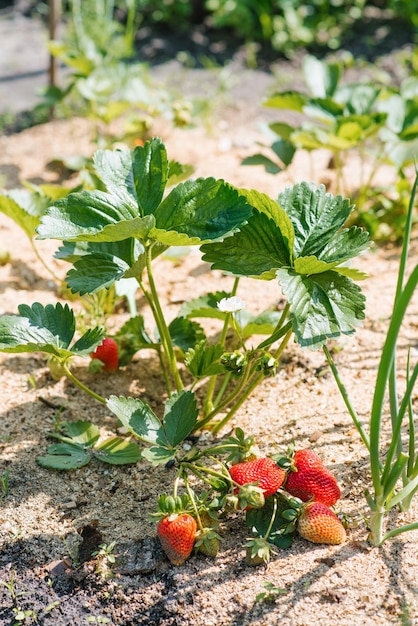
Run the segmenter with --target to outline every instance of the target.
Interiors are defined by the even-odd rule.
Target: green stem
[[[247,387],[224,418],[219,422],[216,425],[213,429],[214,434],[218,433],[228,422],[252,393],[252,392],[264,378],[264,373],[260,372]],[[289,328],[282,342],[274,355],[275,359],[279,360],[289,340],[293,333],[293,329]]]
[[[214,401],[214,408],[217,408],[227,388],[232,375],[232,372],[226,372],[226,373]]]
[[[65,363],[63,362],[62,367],[67,377],[77,386],[89,395],[103,404],[107,404],[107,400],[103,397],[97,394],[92,390],[81,382],[71,371]]]
[[[347,409],[360,435],[368,450],[370,450],[370,443],[368,435],[366,433],[354,407],[351,401],[347,391],[339,375],[339,373],[331,355],[326,345],[324,345],[323,349],[329,365],[333,374],[338,387]]]
[[[162,371],[166,386],[167,392],[169,396],[172,394],[172,382],[169,376],[169,369],[166,357],[166,355],[162,349],[158,349],[158,354]],[[138,279],[138,283],[145,297],[153,315],[156,322],[157,316],[152,298],[150,294],[146,288],[142,280]]]
[[[385,512],[385,507],[377,504],[375,509],[371,511],[370,520],[370,529],[369,542],[374,546],[380,546],[383,541],[383,524]]]
[[[182,462],[181,466],[190,469],[194,473],[199,473],[195,475],[207,474],[223,480],[229,480],[234,486],[240,487],[240,485],[234,481],[232,479],[228,474],[228,476],[210,468],[202,466],[203,467],[198,467],[190,463],[186,462]]]
[[[41,256],[32,238],[30,238],[31,245],[34,253],[36,256],[38,260],[47,271],[54,279],[57,283],[58,282],[61,286],[63,282],[45,262],[43,258]]]
[[[152,245],[146,251],[146,263],[150,292],[147,299],[151,307],[168,363],[169,368],[174,380],[176,390],[179,391],[184,388],[177,365],[174,349],[169,331],[165,319],[159,299],[155,283],[151,264],[152,256]]]
[[[274,498],[273,510],[270,522],[266,532],[263,538],[266,542],[268,539],[271,531],[275,520],[278,506],[277,499],[277,497]]]
[[[213,395],[216,387],[217,375],[213,375],[209,381],[205,397],[203,414],[205,416],[209,413],[214,410]],[[232,313],[227,313],[224,322],[219,342],[224,348],[225,346],[226,339],[229,326],[229,322],[231,318]],[[231,297],[236,295],[237,290],[239,282],[239,277],[236,277],[234,281],[233,287],[231,291]]]
[[[249,377],[252,364],[251,361],[249,361],[238,385],[236,389],[215,408],[207,415],[202,419],[197,422],[195,426],[194,431],[202,428],[212,420],[220,411],[231,403],[237,395],[239,395],[247,382]]]
[[[238,399],[229,411],[228,411],[226,416],[216,424],[212,430],[213,434],[216,434],[226,425],[239,409],[259,383],[264,379],[264,374],[262,373],[255,378],[251,384],[247,387],[245,391]]]
[[[418,530],[418,522],[413,522],[413,523],[399,527],[387,533],[382,537],[380,545],[385,541],[390,538],[392,538],[402,533],[411,531],[412,530]]]
[[[185,480],[184,483],[192,505],[195,515],[197,521],[198,527],[201,532],[203,532],[203,527],[196,503],[194,498],[193,493],[188,482],[188,480]]]

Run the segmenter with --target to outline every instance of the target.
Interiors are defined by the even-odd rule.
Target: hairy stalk
[[[274,501],[272,514],[269,525],[265,534],[263,538],[266,542],[268,539],[271,531],[275,520],[278,506],[277,499],[277,497],[274,497]]]
[[[188,480],[184,480],[185,486],[191,502],[197,522],[198,528],[202,533],[204,529],[202,523],[198,510],[193,493],[190,487]]]
[[[245,390],[225,416],[221,421],[217,423],[213,429],[214,434],[218,433],[228,422],[248,398],[252,392],[261,382],[265,376],[263,372],[260,372],[250,383],[251,376],[244,382],[249,383]],[[275,359],[279,360],[293,333],[293,329],[291,326],[282,340],[282,342],[274,355]]]
[[[65,363],[63,363],[62,366],[66,376],[77,386],[89,395],[100,402],[106,405],[107,401],[104,397],[97,394],[92,390],[81,382],[71,371]]]
[[[233,401],[241,392],[244,388],[249,378],[251,373],[252,361],[248,361],[245,371],[240,380],[240,381],[235,390],[230,393],[228,397],[224,399],[221,403],[202,419],[197,422],[194,430],[198,430],[202,428],[208,424],[213,418]]]
[[[165,356],[168,362],[168,367],[173,378],[176,390],[179,391],[184,388],[178,369],[173,346],[171,338],[160,303],[155,283],[151,264],[152,256],[152,246],[146,250],[146,263],[150,292],[145,289],[142,281],[139,283],[149,304],[153,314],[164,350]]]
[[[47,265],[42,257],[39,252],[32,238],[30,238],[31,246],[34,253],[37,258],[42,265],[58,284],[62,285],[63,284],[63,280],[57,276],[51,268],[51,267]]]
[[[203,415],[204,417],[213,411],[215,407],[216,403],[213,402],[213,395],[216,387],[217,375],[215,375],[210,378],[207,389],[203,409]],[[228,330],[231,317],[232,313],[227,313],[224,322],[219,342],[225,348],[225,344]],[[234,281],[233,287],[231,291],[231,297],[235,296],[236,294],[239,282],[239,277],[236,277]]]

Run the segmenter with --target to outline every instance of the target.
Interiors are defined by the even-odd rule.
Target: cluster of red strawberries
[[[295,452],[292,458],[283,459],[281,468],[281,460],[276,461],[271,457],[258,458],[232,465],[228,470],[235,493],[239,493],[241,508],[263,507],[266,498],[275,494],[280,490],[303,502],[297,511],[297,530],[302,537],[314,543],[341,544],[346,540],[346,532],[343,524],[331,508],[342,495],[334,475],[326,468],[318,455],[311,450],[303,449]],[[200,533],[194,515],[187,512],[174,512],[160,520],[157,530],[163,549],[171,562],[176,565],[182,564],[190,555]],[[210,528],[207,532],[216,535]]]

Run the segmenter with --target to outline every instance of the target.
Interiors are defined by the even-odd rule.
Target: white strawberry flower
[[[228,298],[223,298],[217,303],[217,307],[223,312],[234,313],[244,309],[246,305],[244,301],[240,297],[235,296]]]

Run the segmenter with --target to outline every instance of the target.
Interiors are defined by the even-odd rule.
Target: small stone
[[[55,560],[50,563],[46,565],[46,569],[49,575],[53,577],[58,577],[65,574],[66,570],[68,569],[68,565],[66,561],[63,559],[59,560]]]
[[[163,552],[159,541],[157,537],[145,537],[144,539],[128,542],[117,546],[117,553],[116,564],[114,571],[122,575],[135,575],[143,573],[149,573],[157,569],[163,561]]]

